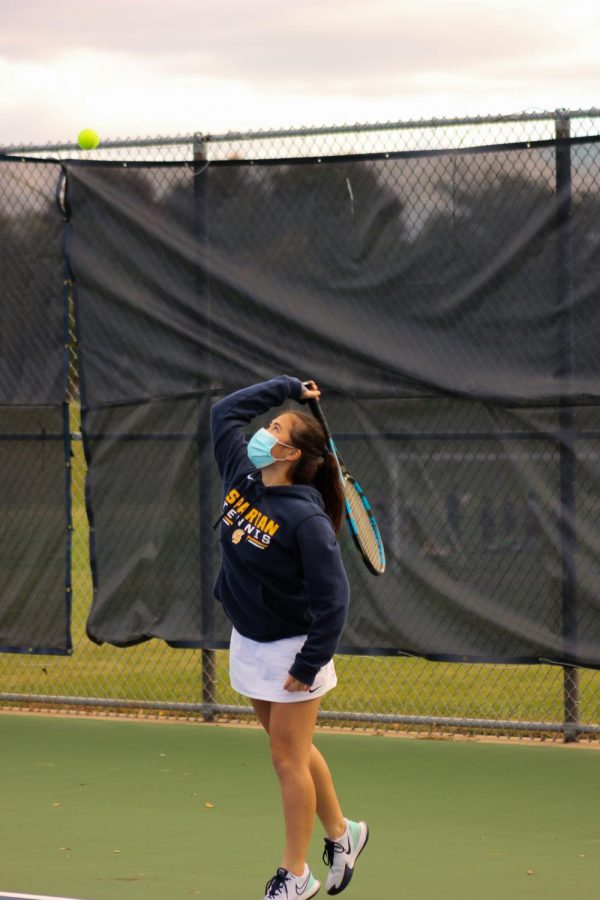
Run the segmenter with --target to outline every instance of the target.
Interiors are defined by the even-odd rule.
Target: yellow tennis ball
[[[81,149],[88,150],[94,149],[98,147],[100,140],[97,132],[92,129],[83,129],[78,135],[77,141]]]

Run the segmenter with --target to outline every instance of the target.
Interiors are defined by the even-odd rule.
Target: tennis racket
[[[375,575],[383,575],[386,566],[385,555],[382,538],[370,505],[360,485],[347,469],[335,445],[318,399],[312,398],[307,401],[312,413],[322,426],[330,452],[335,456],[340,478],[344,489],[346,518],[353,539],[368,569]]]

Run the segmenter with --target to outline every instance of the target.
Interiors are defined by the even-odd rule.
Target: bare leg
[[[296,876],[303,873],[309,844],[313,829],[316,810],[316,791],[310,767],[312,740],[320,699],[290,703],[271,703],[267,709],[262,701],[252,701],[262,723],[268,729],[273,764],[279,780],[282,798],[285,827],[285,847],[282,866]]]
[[[328,837],[332,840],[340,838],[344,833],[346,825],[337,796],[330,771],[326,762],[319,750],[313,744],[311,748],[310,763],[310,769],[316,792],[317,808],[317,814]]]
[[[310,750],[310,771],[314,783],[316,795],[316,811],[327,835],[331,840],[335,840],[343,835],[345,828],[345,823],[328,765],[320,752],[313,744]],[[269,733],[271,705],[270,701],[252,700],[257,715],[265,731]]]
[[[286,828],[286,848],[282,866],[297,875],[302,873],[307,850],[312,832],[315,809],[329,838],[334,841],[343,834],[346,826],[338,800],[329,768],[322,755],[312,743],[312,739],[318,706],[317,701],[302,701],[298,703],[272,703],[267,700],[252,700],[253,705],[260,722],[270,738],[273,763],[280,781]],[[308,779],[306,769],[306,741],[310,738],[308,749]]]
[[[270,712],[272,703],[269,701],[252,699],[251,701],[257,716],[262,726],[267,733],[269,733]]]

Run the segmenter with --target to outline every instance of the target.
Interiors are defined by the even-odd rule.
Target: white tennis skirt
[[[231,685],[235,691],[250,698],[285,703],[304,701],[322,696],[337,685],[337,678],[333,660],[320,669],[309,692],[291,692],[283,689],[289,670],[306,639],[306,635],[292,637],[270,642],[258,642],[243,636],[233,627],[231,637],[229,663]]]

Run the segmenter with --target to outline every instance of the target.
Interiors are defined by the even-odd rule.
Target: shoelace
[[[327,866],[331,867],[333,863],[335,852],[345,852],[345,848],[339,842],[324,838],[325,845],[323,853],[323,861]]]
[[[265,890],[266,897],[274,898],[280,895],[283,896],[283,891],[285,888],[285,884],[289,877],[289,874],[286,869],[279,868],[275,876],[268,881]]]

